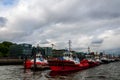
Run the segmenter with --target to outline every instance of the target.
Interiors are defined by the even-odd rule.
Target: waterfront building
[[[85,58],[85,55],[88,53],[80,52],[75,52],[78,58],[81,60]]]
[[[55,50],[55,48],[52,52],[52,57],[58,57],[63,56],[63,53],[67,51],[65,49]]]
[[[17,44],[10,46],[10,57],[21,58],[23,58],[25,56],[31,56],[32,52],[32,46],[33,45],[29,44],[23,43],[25,44]]]
[[[27,56],[31,55],[32,51],[32,45],[31,44],[27,44],[23,43],[25,44],[20,44],[20,45],[22,48],[22,54],[25,55],[29,55]]]
[[[52,47],[41,47],[37,46],[36,49],[36,53],[41,53],[42,56],[46,57],[52,55]]]

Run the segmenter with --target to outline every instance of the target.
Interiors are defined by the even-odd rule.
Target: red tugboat
[[[47,60],[43,58],[41,54],[37,54],[36,57],[36,64],[35,62],[36,66],[37,67],[42,68],[46,66],[48,66],[48,64]],[[33,68],[34,64],[34,59],[29,59],[25,61],[24,66],[25,69],[29,69]]]
[[[70,50],[70,43],[71,43],[69,39],[69,51],[67,51],[65,52],[63,57],[50,60],[48,60],[48,64],[49,64],[51,70],[54,71],[75,71],[82,70],[88,68],[89,68],[88,60],[84,60],[80,61],[76,56],[74,57],[73,58],[73,54]]]
[[[89,67],[88,61],[86,60],[84,60],[80,62],[78,58],[67,57],[73,55],[70,53],[71,54],[67,54],[70,52],[66,52],[64,57],[62,59],[58,59],[58,58],[53,60],[49,60],[48,62],[51,70],[54,71],[75,71],[85,69]]]
[[[88,53],[90,53],[86,55],[86,60],[88,60],[89,66],[90,67],[92,67],[100,65],[100,61],[98,57],[98,55],[96,58],[94,52],[90,52],[90,47],[88,47]]]

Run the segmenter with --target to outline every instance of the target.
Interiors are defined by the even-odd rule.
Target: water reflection
[[[33,71],[29,69],[28,69],[24,70],[24,72],[23,79],[21,80],[48,80],[46,76],[46,75],[48,71]]]
[[[49,70],[39,71],[33,72],[32,70],[28,69],[25,70],[25,72],[22,65],[20,66],[13,65],[5,66],[0,66],[0,80],[120,80],[120,62],[116,62],[114,63],[113,63],[102,65],[92,68],[76,72],[54,72]]]
[[[50,71],[49,74],[49,76],[53,77],[58,76],[67,76],[76,72],[79,72],[77,71],[66,71],[62,72],[58,71],[60,72],[56,71]]]

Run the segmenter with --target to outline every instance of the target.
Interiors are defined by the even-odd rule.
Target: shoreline
[[[24,60],[22,59],[0,59],[0,66],[5,65],[23,65]]]

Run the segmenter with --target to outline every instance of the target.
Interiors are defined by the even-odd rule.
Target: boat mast
[[[53,49],[55,45],[52,43],[51,46],[52,44],[52,49]]]
[[[90,54],[91,50],[90,52],[90,47],[88,47],[88,54]]]
[[[69,53],[71,50],[71,43],[72,43],[70,39],[68,43],[69,43]]]

